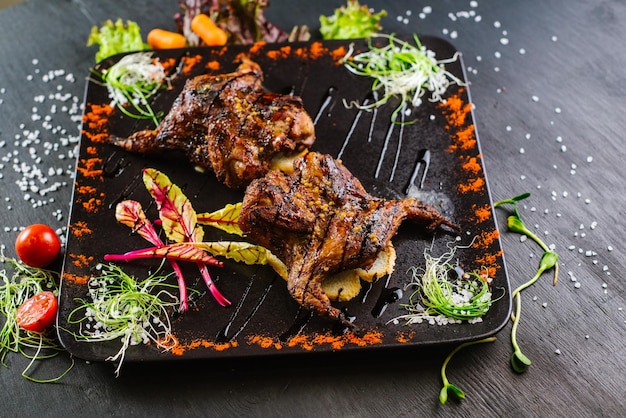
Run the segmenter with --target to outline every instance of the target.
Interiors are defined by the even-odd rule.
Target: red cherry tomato
[[[57,298],[51,291],[44,291],[33,296],[25,301],[18,309],[16,315],[16,323],[22,328],[29,331],[40,332],[51,326],[55,319],[58,306]]]
[[[56,260],[60,253],[61,247],[60,239],[52,228],[43,224],[34,224],[27,227],[18,234],[15,244],[15,248],[18,256],[25,264],[32,267],[41,268],[46,267]]]

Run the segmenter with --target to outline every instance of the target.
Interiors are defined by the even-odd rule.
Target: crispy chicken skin
[[[286,264],[288,271],[287,283],[289,292],[300,305],[321,315],[347,322],[340,310],[332,306],[321,286],[322,281],[333,273],[359,267],[366,267],[372,264],[380,251],[384,250],[404,219],[411,219],[423,223],[431,230],[443,225],[456,229],[455,225],[446,219],[433,208],[413,198],[398,200],[388,200],[371,196],[345,166],[331,156],[313,152],[309,152],[295,162],[295,171],[289,175],[276,170],[270,171],[265,177],[255,180],[247,187],[239,220],[239,225],[247,236],[258,244],[264,246]]]
[[[258,64],[245,57],[235,72],[218,75],[200,75],[188,80],[169,112],[156,129],[139,131],[126,138],[111,136],[109,142],[129,151],[141,153],[163,153],[170,150],[182,150],[192,163],[214,171],[218,179],[231,188],[243,188],[253,179],[264,176],[270,169],[272,159],[279,156],[294,154],[309,148],[315,140],[314,126],[299,97],[263,91],[263,73]]]

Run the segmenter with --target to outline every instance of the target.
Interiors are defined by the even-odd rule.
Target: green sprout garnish
[[[98,75],[108,90],[112,103],[125,115],[135,119],[151,119],[157,127],[162,116],[162,112],[156,113],[148,100],[167,84],[168,80],[163,66],[158,60],[152,59],[152,52],[141,52],[124,56],[117,62],[107,69],[103,70]]]
[[[507,217],[507,226],[510,231],[527,236],[537,243],[544,251],[538,268],[534,276],[529,280],[515,289],[511,295],[515,303],[515,313],[510,316],[513,322],[511,333],[511,341],[514,351],[511,360],[511,365],[514,371],[518,373],[524,373],[531,364],[531,360],[525,355],[522,352],[517,341],[516,335],[521,313],[521,292],[525,289],[533,285],[541,276],[545,272],[554,269],[554,274],[553,285],[556,285],[558,280],[558,254],[550,249],[539,237],[527,228],[521,218],[517,205],[518,202],[530,196],[530,193],[525,193],[509,199],[498,201],[493,205],[496,207],[506,204],[510,204],[514,206],[514,214]]]
[[[457,400],[461,400],[465,398],[465,394],[463,390],[449,382],[446,373],[446,367],[456,353],[462,349],[469,346],[481,343],[493,342],[496,341],[496,337],[489,337],[480,340],[463,343],[456,347],[445,359],[441,368],[441,375],[443,386],[440,392],[439,397],[441,404],[445,404],[447,402],[449,395],[450,395]]]
[[[369,110],[375,109],[385,104],[394,97],[399,97],[401,102],[392,113],[391,120],[395,122],[398,114],[409,104],[416,108],[420,106],[424,97],[428,91],[430,96],[428,100],[435,102],[444,100],[443,96],[450,84],[464,85],[463,81],[455,76],[445,69],[445,64],[458,60],[456,55],[449,59],[437,60],[434,53],[423,46],[418,37],[414,36],[414,44],[400,40],[393,35],[379,34],[372,37],[372,39],[381,38],[387,39],[387,45],[375,48],[370,39],[369,50],[355,55],[350,51],[344,59],[345,68],[357,75],[373,78],[372,92],[382,91],[381,98],[369,104],[353,104],[360,109]]]
[[[177,286],[164,283],[170,275],[159,275],[158,271],[146,278],[140,281],[124,272],[120,267],[110,264],[99,265],[101,269],[100,275],[91,277],[89,281],[89,295],[91,300],[79,299],[80,304],[68,316],[68,324],[81,324],[79,333],[73,336],[81,341],[94,342],[121,340],[121,347],[116,354],[105,360],[119,363],[114,373],[119,374],[126,351],[132,345],[152,343],[166,351],[172,348],[171,344],[173,339],[169,317],[167,310],[177,306],[177,297],[169,291]],[[81,317],[76,320],[72,319],[75,314]]]
[[[49,379],[39,379],[29,373],[32,366],[38,361],[55,357],[63,350],[57,343],[52,333],[47,332],[34,332],[25,330],[19,327],[16,316],[18,308],[28,299],[36,294],[46,290],[57,292],[58,273],[50,270],[29,267],[17,260],[0,254],[0,261],[10,268],[0,270],[0,314],[5,319],[0,331],[0,365],[7,367],[5,360],[9,352],[18,353],[31,360],[22,373],[22,377],[37,383],[49,383],[58,381],[69,372],[73,365],[73,358],[70,366],[60,375]]]
[[[452,263],[457,247],[453,247],[450,251],[438,257],[434,257],[427,252],[424,253],[425,265],[423,269],[412,268],[412,281],[405,287],[416,287],[414,291],[409,298],[409,303],[401,305],[410,313],[394,318],[390,321],[405,320],[409,324],[427,321],[432,324],[437,323],[444,324],[464,321],[478,322],[487,312],[494,301],[490,287],[491,279],[484,274],[476,272],[458,272]]]

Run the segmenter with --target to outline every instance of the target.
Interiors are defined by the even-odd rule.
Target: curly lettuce
[[[95,61],[99,62],[106,58],[114,55],[120,53],[146,50],[150,48],[147,44],[143,42],[139,25],[136,22],[129,20],[124,23],[122,19],[118,18],[115,22],[108,20],[103,23],[101,27],[93,26],[87,41],[87,46],[99,45],[99,49],[95,56]]]
[[[387,15],[386,11],[382,10],[377,13],[372,12],[366,5],[360,5],[358,0],[348,0],[346,5],[334,10],[334,15],[328,16],[320,15],[320,32],[324,40],[340,39],[368,38],[377,33],[382,29],[380,22],[383,17]]]

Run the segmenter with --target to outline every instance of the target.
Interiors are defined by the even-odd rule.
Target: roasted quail
[[[321,315],[335,318],[347,323],[342,312],[331,304],[321,285],[322,281],[332,273],[370,265],[387,246],[404,219],[411,219],[425,224],[431,231],[444,224],[455,230],[455,225],[431,207],[413,198],[398,200],[388,200],[371,196],[345,166],[331,156],[312,152],[295,161],[295,171],[289,175],[277,170],[270,171],[265,177],[255,180],[247,187],[239,220],[240,227],[250,239],[267,248],[287,266],[288,272],[287,284],[289,292],[300,305]]]
[[[299,97],[263,91],[263,73],[258,64],[244,57],[236,72],[218,75],[199,75],[187,81],[183,90],[175,101],[171,109],[156,129],[139,131],[126,138],[111,136],[108,141],[129,151],[141,153],[162,153],[169,150],[182,150],[192,162],[201,167],[213,170],[219,180],[232,188],[243,188],[253,179],[261,177],[271,169],[273,159],[288,155],[294,155],[309,148],[315,140],[314,126]]]

